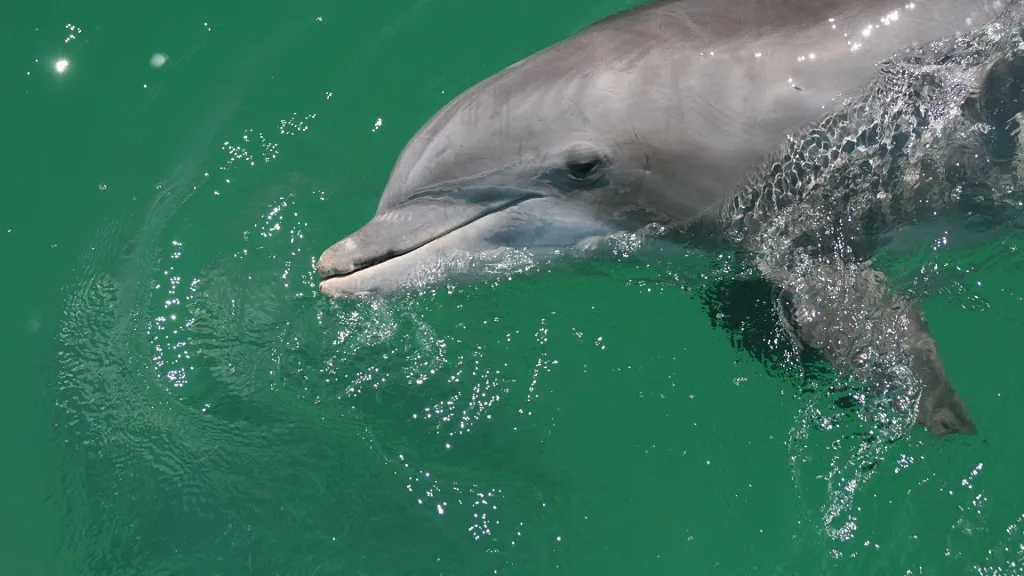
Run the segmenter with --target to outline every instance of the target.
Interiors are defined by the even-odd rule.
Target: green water
[[[633,2],[518,2],[499,6],[466,0],[425,0],[390,3],[142,3],[25,3],[2,10],[5,208],[0,214],[4,283],[4,400],[0,405],[5,466],[0,485],[0,574],[105,574],[1024,574],[1024,468],[1017,417],[1024,393],[1017,362],[1024,317],[1024,238],[1013,235],[961,247],[956,234],[938,251],[926,239],[893,268],[924,287],[924,305],[950,374],[980,430],[979,437],[936,440],[918,430],[892,443],[863,440],[867,425],[825,391],[804,394],[798,374],[735,347],[728,331],[712,326],[697,289],[707,261],[664,269],[636,259],[588,263],[377,304],[330,304],[316,294],[311,266],[318,253],[371,216],[394,158],[414,131],[451,97],[492,72]],[[752,322],[771,322],[769,305],[752,305]],[[150,64],[156,53],[168,55],[163,67]]]

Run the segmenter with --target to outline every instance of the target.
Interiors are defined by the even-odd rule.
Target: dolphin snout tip
[[[354,270],[352,258],[345,256],[355,253],[355,242],[350,238],[346,238],[327,249],[321,254],[316,263],[315,270],[321,281],[334,277],[348,274]]]
[[[330,251],[328,250],[320,255],[315,265],[315,271],[319,279],[323,280],[333,275],[332,270],[333,270],[332,259],[330,256]]]
[[[315,265],[315,271],[320,281],[326,280],[332,276],[336,275],[335,268],[333,264],[333,260],[330,249],[320,255]]]
[[[367,283],[366,279],[358,272],[373,264],[372,260],[367,260],[361,250],[366,244],[349,237],[338,242],[324,251],[316,261],[315,270],[318,280],[317,287],[320,293],[331,299],[346,299],[356,297],[372,295],[375,291],[372,282]]]

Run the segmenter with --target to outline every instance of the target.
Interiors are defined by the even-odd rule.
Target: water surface
[[[769,293],[756,279],[727,283],[736,264],[724,256],[690,254],[658,263],[632,252],[547,270],[516,260],[490,282],[375,302],[331,304],[316,293],[312,265],[321,251],[370,217],[396,154],[418,127],[455,94],[502,67],[632,2],[522,2],[499,7],[462,0],[425,0],[386,4],[251,4],[233,9],[195,2],[134,5],[28,4],[7,9],[4,27],[11,49],[2,60],[8,113],[7,200],[0,227],[5,269],[5,446],[0,557],[5,574],[574,574],[781,573],[1021,574],[1024,546],[1018,408],[1024,397],[1016,364],[1024,313],[1024,237],[1006,229],[984,235],[941,223],[904,239],[884,262],[887,272],[918,291],[949,374],[979,427],[979,437],[937,440],[916,429],[889,442],[871,441],[871,422],[835,384],[829,370],[795,361],[785,343],[755,346],[776,335]]]

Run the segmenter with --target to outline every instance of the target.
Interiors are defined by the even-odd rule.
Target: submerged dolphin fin
[[[857,378],[873,387],[905,387],[908,376],[918,380],[918,387],[911,392],[917,397],[916,420],[937,437],[953,433],[976,434],[976,427],[968,414],[966,406],[948,380],[935,342],[919,309],[905,297],[889,290],[884,275],[864,263],[844,265],[821,260],[801,262],[800,271],[780,273],[778,268],[761,266],[761,273],[782,287],[790,318],[786,319],[799,340],[819,350],[839,373]]]

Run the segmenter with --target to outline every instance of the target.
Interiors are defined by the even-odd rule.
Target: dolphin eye
[[[585,181],[590,179],[598,173],[600,168],[603,163],[600,158],[592,157],[583,159],[576,159],[568,161],[566,165],[566,172],[571,179],[578,181]]]

